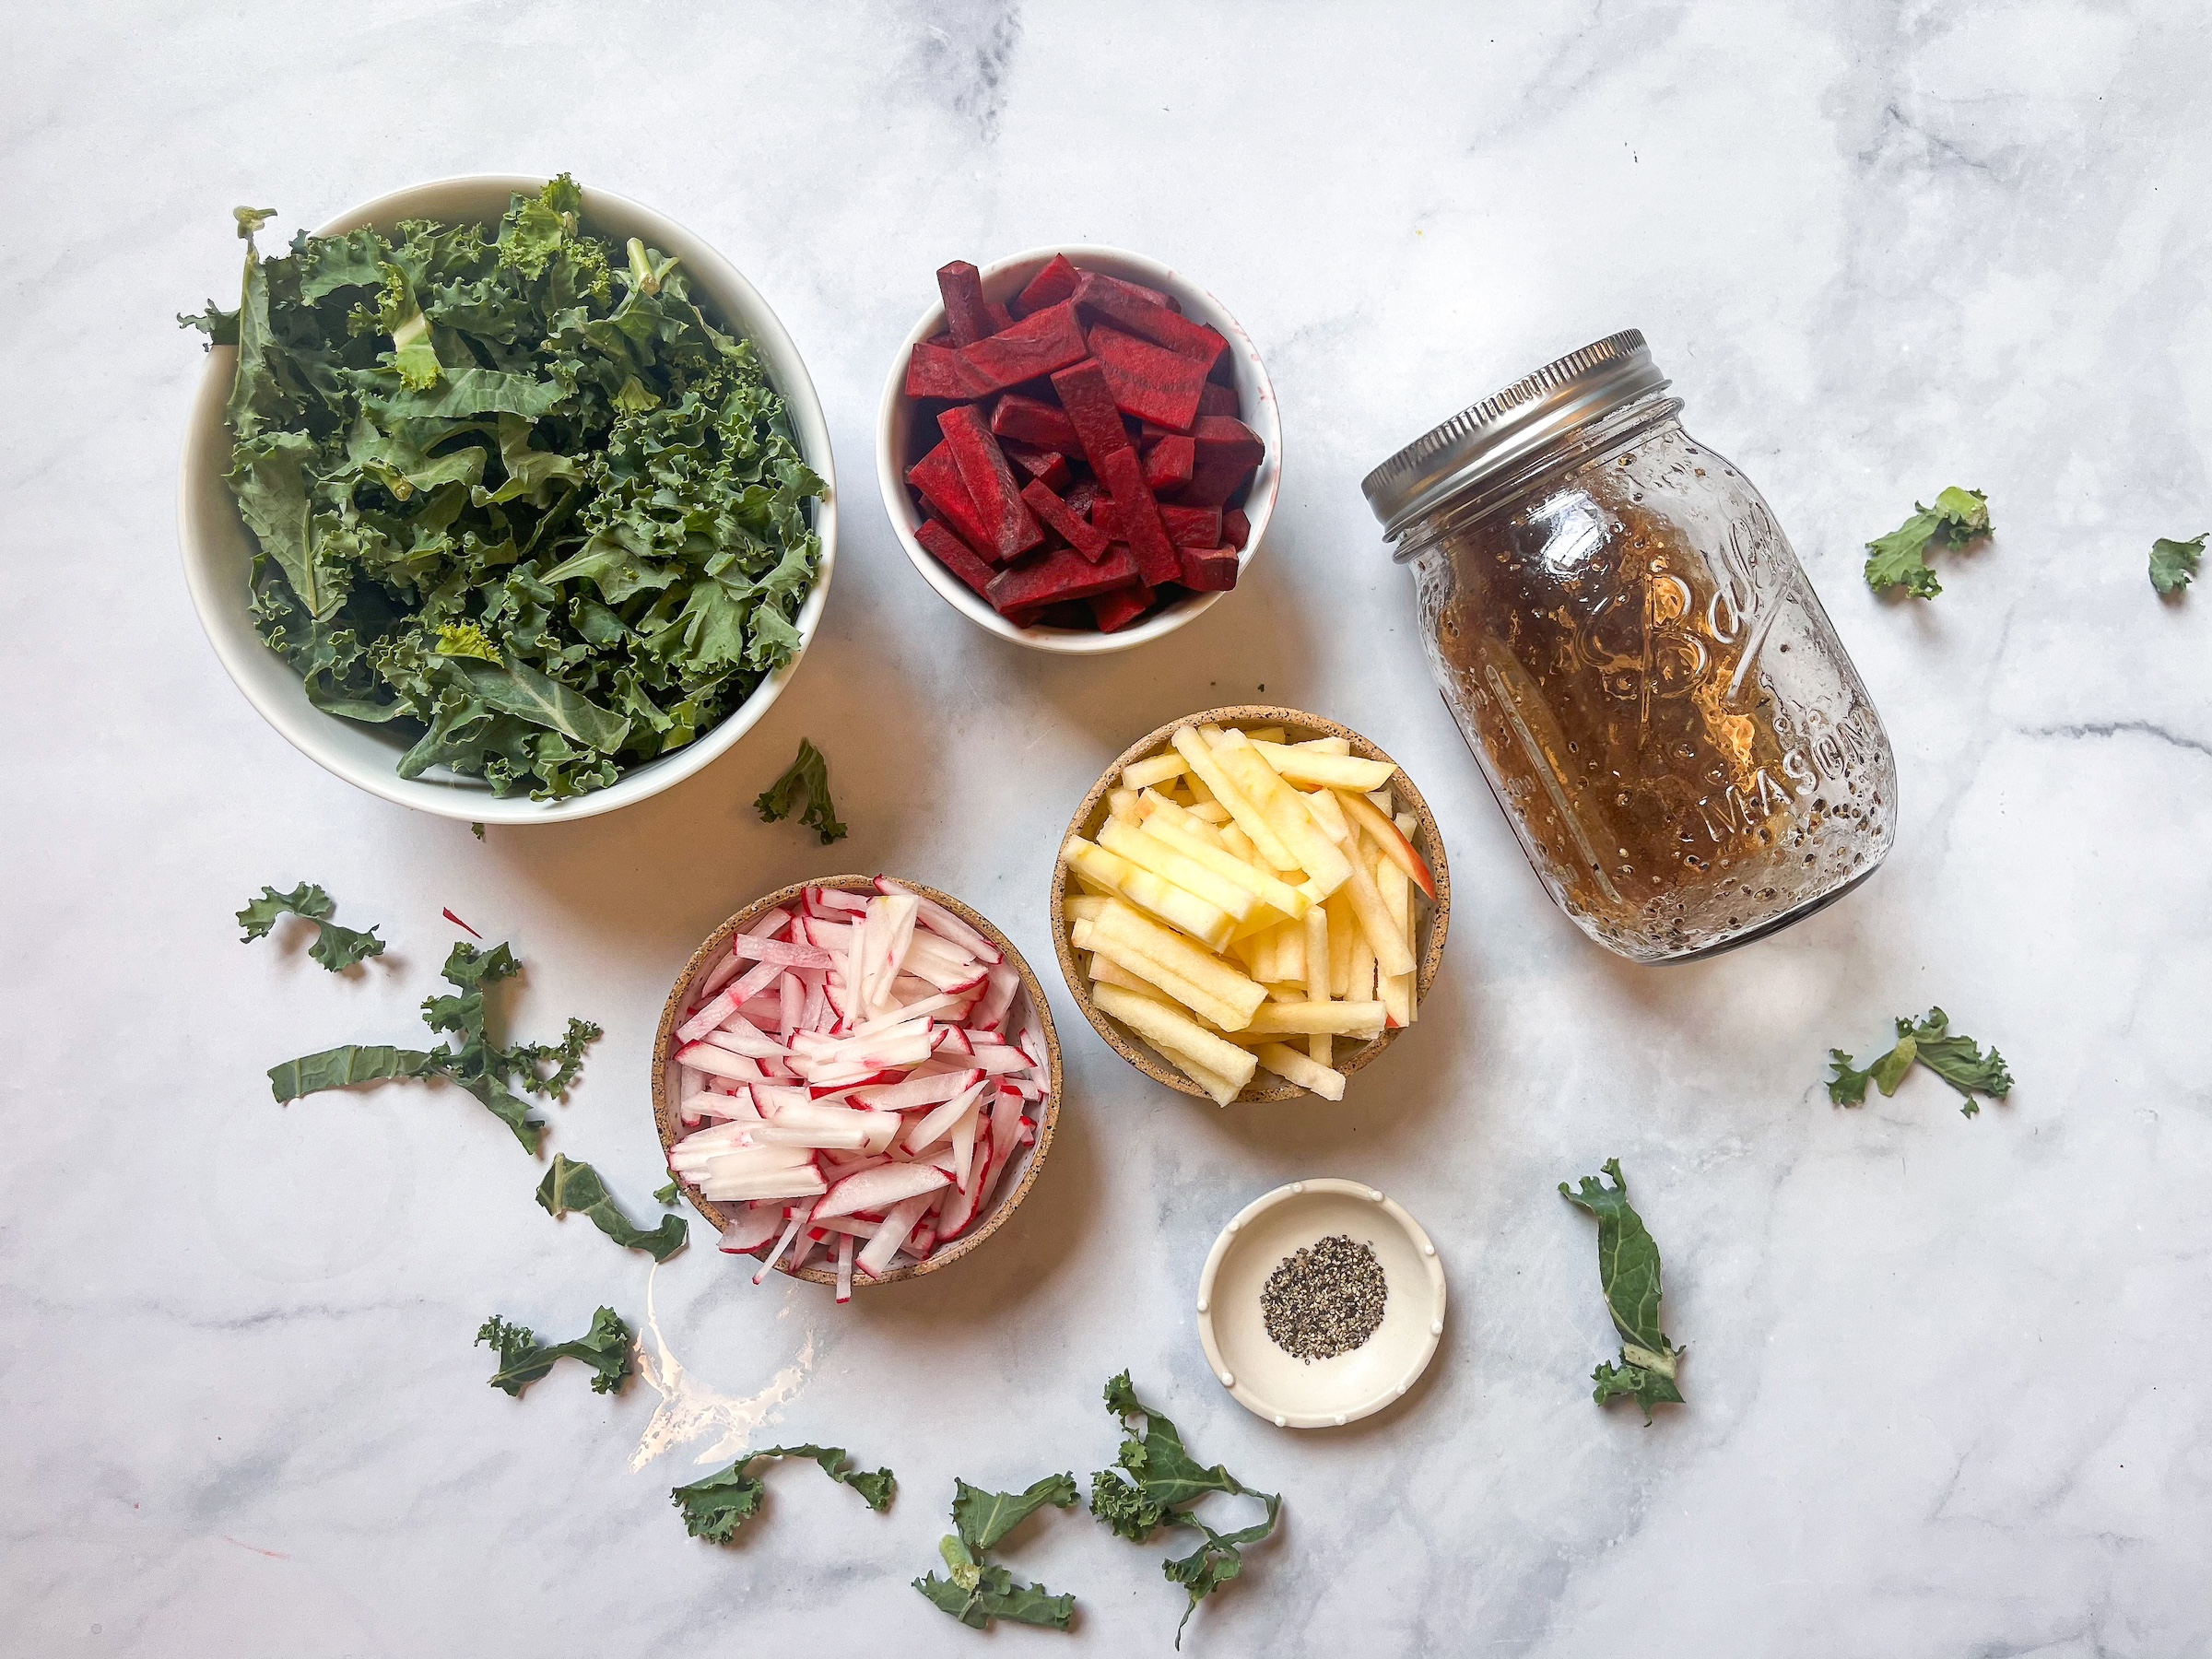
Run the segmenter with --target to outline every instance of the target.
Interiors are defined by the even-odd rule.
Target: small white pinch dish
[[[1365,1182],[1323,1177],[1292,1182],[1257,1197],[1228,1223],[1211,1249],[1202,1273],[1196,1303],[1199,1336],[1213,1374],[1241,1406],[1279,1427],[1300,1429],[1339,1427],[1381,1411],[1406,1394],[1429,1365],[1440,1344],[1446,1310],[1446,1284],[1440,1258],[1427,1233],[1402,1206]],[[1388,1297],[1382,1323],[1362,1346],[1334,1358],[1304,1362],[1276,1345],[1265,1326],[1261,1293],[1277,1265],[1299,1249],[1337,1233],[1371,1246],[1383,1271]]]

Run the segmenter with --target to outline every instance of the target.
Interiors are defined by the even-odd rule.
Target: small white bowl
[[[1398,1204],[1366,1184],[1332,1177],[1292,1182],[1258,1197],[1230,1221],[1212,1247],[1202,1274],[1196,1304],[1200,1337],[1210,1369],[1239,1403],[1280,1428],[1336,1428],[1382,1410],[1405,1394],[1424,1371],[1439,1347],[1446,1310],[1446,1285],[1441,1261],[1428,1235]],[[1300,1248],[1338,1232],[1371,1246],[1386,1277],[1387,1299],[1382,1323],[1361,1347],[1333,1359],[1304,1362],[1277,1347],[1264,1328],[1262,1289],[1278,1264]]]
[[[584,217],[591,228],[618,245],[632,234],[680,260],[696,295],[723,326],[752,341],[786,406],[802,456],[826,484],[813,514],[822,550],[818,574],[796,618],[799,649],[724,721],[676,753],[633,767],[608,787],[556,803],[534,803],[524,793],[498,798],[485,782],[438,769],[415,780],[401,779],[395,767],[408,742],[385,727],[346,721],[312,707],[299,674],[255,633],[247,607],[249,571],[255,547],[224,481],[231,445],[223,410],[235,372],[235,347],[213,348],[188,420],[180,487],[179,529],[187,584],[204,629],[222,663],[249,701],[292,745],[332,773],[383,799],[448,818],[503,825],[583,819],[655,795],[710,764],[757,724],[794,675],[823,615],[833,569],[837,534],[834,471],[829,429],[810,379],[789,335],[751,284],[705,241],[652,209],[610,193],[586,187]],[[406,218],[496,223],[514,193],[536,194],[547,181],[539,177],[473,174],[405,188],[341,214],[314,232],[325,236],[368,225],[387,231]]]
[[[1226,594],[1218,591],[1190,594],[1145,621],[1113,633],[1048,627],[1017,627],[1000,615],[919,544],[914,534],[923,521],[905,479],[913,437],[915,410],[902,390],[912,347],[945,328],[942,303],[925,311],[896,355],[879,410],[877,438],[877,477],[887,512],[911,562],[941,597],[987,631],[1034,649],[1065,654],[1098,654],[1121,651],[1166,636],[1203,614]],[[1081,244],[1034,249],[998,260],[981,270],[984,297],[1002,302],[1015,294],[1057,253],[1077,265],[1171,293],[1192,320],[1214,327],[1228,339],[1242,419],[1263,441],[1266,451],[1243,505],[1251,528],[1239,559],[1240,581],[1256,555],[1278,495],[1282,442],[1279,412],[1270,382],[1250,336],[1213,295],[1155,260],[1111,246]]]

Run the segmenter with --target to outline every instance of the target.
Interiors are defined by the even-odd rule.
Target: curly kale
[[[588,1163],[573,1161],[558,1153],[537,1191],[537,1203],[557,1219],[573,1210],[586,1215],[601,1231],[620,1245],[644,1251],[659,1263],[684,1248],[688,1239],[688,1223],[678,1216],[664,1216],[653,1230],[642,1230],[634,1225],[616,1204],[596,1170]]]
[[[1853,1068],[1851,1056],[1838,1048],[1830,1051],[1831,1076],[1828,1084],[1830,1101],[1840,1105],[1862,1105],[1869,1081],[1886,1097],[1894,1095],[1905,1073],[1916,1063],[1926,1065],[1962,1097],[1961,1113],[1971,1118],[1980,1109],[1977,1094],[2003,1100],[2014,1084],[2003,1058],[1993,1046],[1984,1053],[1972,1038],[1949,1033],[1946,1011],[1936,1006],[1918,1021],[1900,1017],[1893,1020],[1898,1042],[1863,1068]]]
[[[896,1477],[888,1467],[869,1471],[853,1467],[844,1448],[806,1445],[771,1447],[746,1453],[723,1470],[671,1491],[672,1501],[682,1511],[688,1535],[715,1543],[728,1544],[759,1510],[766,1490],[762,1480],[749,1472],[751,1465],[765,1459],[800,1458],[814,1461],[829,1477],[855,1490],[871,1510],[879,1512],[887,1509],[896,1490]]]
[[[846,836],[847,827],[838,819],[829,788],[826,759],[810,741],[803,738],[794,760],[775,783],[757,797],[755,805],[762,822],[773,822],[789,817],[796,805],[798,794],[803,792],[807,802],[800,821],[817,830],[824,846]]]
[[[1601,1284],[1609,1314],[1623,1341],[1620,1363],[1602,1362],[1593,1373],[1594,1400],[1602,1406],[1618,1396],[1633,1397],[1641,1405],[1648,1426],[1654,1403],[1684,1403],[1677,1383],[1677,1361],[1686,1349],[1675,1347],[1658,1325],[1662,1295],[1662,1266],[1659,1250],[1638,1213],[1629,1203],[1625,1180],[1618,1159],[1609,1159],[1601,1169],[1612,1185],[1596,1177],[1581,1177],[1577,1191],[1560,1182],[1559,1194],[1597,1218]]]
[[[466,941],[455,942],[442,972],[458,994],[433,995],[422,1003],[425,1022],[432,1031],[455,1035],[459,1046],[420,1051],[366,1045],[347,1045],[288,1061],[269,1070],[273,1094],[282,1103],[322,1090],[394,1078],[444,1077],[457,1083],[505,1123],[534,1157],[537,1151],[544,1124],[529,1115],[530,1104],[508,1088],[510,1079],[539,1098],[563,1099],[581,1069],[584,1049],[603,1034],[599,1026],[572,1017],[559,1043],[500,1045],[489,1038],[484,988],[521,971],[506,943],[483,951]]]
[[[2149,558],[2149,577],[2156,592],[2162,597],[2169,597],[2178,594],[2192,582],[2198,571],[2207,535],[2201,533],[2193,538],[2181,539],[2161,537],[2154,540]]]
[[[386,950],[386,942],[377,935],[374,925],[363,932],[347,928],[329,921],[336,906],[326,891],[316,884],[301,882],[287,894],[265,884],[260,895],[235,915],[244,933],[241,943],[249,943],[267,935],[280,918],[288,913],[314,923],[318,935],[309,955],[329,971],[339,972]]]
[[[1993,529],[1983,492],[1952,487],[1941,491],[1933,508],[1915,503],[1915,512],[1900,528],[1866,544],[1869,555],[1865,567],[1865,581],[1877,592],[1900,585],[1912,596],[1932,600],[1942,592],[1940,582],[1924,557],[1929,550],[1959,547],[1992,535]]]
[[[1241,1546],[1267,1538],[1278,1517],[1281,1499],[1242,1485],[1221,1465],[1201,1466],[1186,1451],[1176,1425],[1136,1397],[1127,1371],[1108,1381],[1104,1392],[1105,1406],[1123,1424],[1124,1434],[1115,1468],[1098,1472],[1092,1477],[1090,1507],[1094,1515],[1118,1535],[1141,1544],[1164,1526],[1192,1527],[1203,1535],[1200,1546],[1189,1555],[1162,1562],[1164,1576],[1185,1588],[1188,1598],[1175,1643],[1202,1599],[1242,1573]],[[1201,1499],[1215,1493],[1254,1497],[1265,1502],[1265,1516],[1259,1523],[1230,1533],[1219,1533],[1189,1512]],[[1140,1439],[1130,1419],[1141,1417],[1146,1424]]]
[[[528,1384],[545,1376],[560,1358],[573,1358],[594,1369],[592,1390],[598,1393],[618,1392],[632,1370],[631,1331],[611,1308],[601,1306],[585,1335],[564,1343],[541,1347],[529,1327],[512,1324],[495,1313],[480,1327],[475,1343],[495,1347],[500,1360],[488,1382],[517,1398]]]
[[[547,800],[608,786],[629,768],[681,747],[740,704],[798,648],[797,615],[821,559],[806,503],[825,488],[803,460],[786,410],[750,343],[725,333],[695,303],[678,262],[635,243],[619,261],[586,229],[584,194],[563,174],[535,196],[517,195],[495,226],[404,220],[389,236],[372,229],[294,240],[287,253],[264,259],[252,241],[269,211],[239,211],[247,253],[240,309],[179,319],[238,355],[227,417],[234,439],[228,480],[257,547],[247,598],[261,635],[301,674],[310,700],[328,713],[404,733],[403,777],[439,768]]]
[[[974,1629],[982,1630],[995,1618],[1065,1630],[1070,1628],[1076,1605],[1072,1594],[1053,1594],[1038,1584],[1018,1583],[1006,1567],[985,1561],[985,1555],[1028,1517],[1047,1504],[1065,1509],[1075,1506],[1079,1495],[1071,1472],[1041,1478],[1019,1494],[979,1489],[958,1478],[951,1512],[956,1531],[942,1537],[938,1549],[948,1574],[942,1578],[933,1572],[912,1581],[912,1586],[936,1606]]]

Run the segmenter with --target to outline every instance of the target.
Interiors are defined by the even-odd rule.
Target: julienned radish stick
[[[1050,1069],[1041,1030],[1018,972],[986,937],[939,904],[886,877],[872,896],[808,888],[801,903],[752,924],[715,965],[716,990],[693,992],[670,1065],[686,1133],[670,1147],[670,1168],[704,1201],[728,1205],[722,1248],[759,1257],[757,1283],[773,1267],[794,1273],[824,1243],[834,1252],[844,1300],[855,1267],[863,1283],[924,1261],[973,1231],[1021,1147],[1036,1139],[1030,1113],[1049,1105]]]

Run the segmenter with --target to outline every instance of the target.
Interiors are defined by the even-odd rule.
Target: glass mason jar
[[[1750,480],[1685,431],[1641,333],[1627,330],[1559,359],[1440,426],[1371,472],[1362,488],[1415,580],[1423,638],[1438,687],[1538,876],[1556,901],[1592,939],[1637,962],[1689,960],[1761,937],[1835,900],[1878,867],[1894,840],[1897,790],[1893,754],[1880,719],[1779,524]]]

